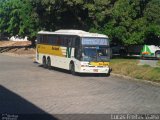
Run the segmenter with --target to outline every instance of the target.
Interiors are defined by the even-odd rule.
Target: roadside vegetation
[[[160,59],[157,64],[160,68]]]
[[[160,34],[160,13],[159,15],[160,7],[160,0],[0,0],[0,34],[8,36],[18,35],[22,37],[27,36],[33,43],[36,38],[37,31],[43,30],[50,31],[54,31],[58,29],[79,29],[94,32],[102,33],[108,35],[111,40],[112,41],[126,46],[134,44],[143,44],[146,40],[150,43],[156,43],[159,38]]]
[[[135,78],[140,79],[148,80],[151,81],[160,82],[160,67],[151,67],[148,65],[138,65],[139,60],[137,59],[124,59],[116,58],[111,60],[111,66],[113,70],[112,72],[116,74],[119,74]]]

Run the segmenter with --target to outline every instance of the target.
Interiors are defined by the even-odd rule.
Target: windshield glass
[[[83,47],[83,50],[82,55],[83,61],[98,61],[102,62],[109,61],[109,56],[110,52],[109,51],[109,47],[95,46],[94,47],[88,46],[89,47],[85,46],[87,47]]]

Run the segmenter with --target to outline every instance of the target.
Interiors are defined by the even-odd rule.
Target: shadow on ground
[[[98,74],[92,73],[76,73],[75,77],[76,76],[83,77],[108,77],[111,76],[106,74],[102,74],[96,73]],[[40,65],[38,66],[42,68],[40,69],[47,69],[52,71],[61,72],[67,74],[71,74],[69,70],[67,70],[55,67],[52,67],[48,69],[49,68],[44,68],[43,65]]]
[[[96,114],[55,114],[54,116],[45,112],[45,111],[41,109],[25,99],[15,93],[0,85],[0,120],[106,120],[110,118],[110,116],[108,115],[102,114],[104,115]]]
[[[9,120],[13,119],[18,120],[58,120],[57,118],[52,115],[51,115],[47,113],[30,102],[13,92],[2,86],[0,86],[0,119],[4,120],[8,119]]]

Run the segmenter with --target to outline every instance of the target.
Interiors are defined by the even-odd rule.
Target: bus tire
[[[47,59],[47,68],[50,69],[51,69],[51,60],[49,56]]]
[[[75,68],[75,67],[74,63],[70,63],[70,71],[72,75],[76,75]]]
[[[160,51],[156,51],[155,53],[155,57],[158,58],[159,58],[160,54]]]
[[[42,63],[44,68],[48,67],[47,66],[46,62],[46,58],[47,57],[43,56]]]
[[[109,77],[110,75],[110,73],[106,73],[106,75],[104,76]]]
[[[112,68],[109,68],[109,72],[107,74],[106,72],[106,77],[109,77],[111,72],[112,72]]]

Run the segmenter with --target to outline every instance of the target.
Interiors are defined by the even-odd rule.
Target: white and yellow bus
[[[91,33],[80,30],[57,30],[59,31],[52,32],[42,31],[38,32],[37,40],[36,53],[36,61],[46,67],[50,68],[51,66],[60,68],[68,70],[70,70],[73,75],[77,73],[104,73],[109,74],[110,72],[109,61],[110,63],[110,51],[109,40],[107,36],[105,35],[95,33]]]

